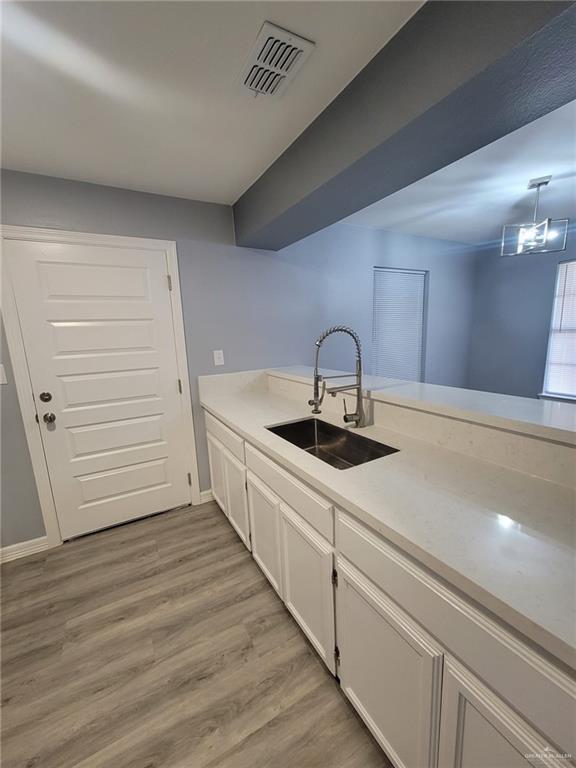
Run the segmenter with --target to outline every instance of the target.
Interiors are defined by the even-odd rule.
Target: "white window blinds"
[[[422,381],[423,373],[424,347],[424,324],[427,272],[421,271],[386,268],[374,268],[373,324],[373,371],[375,375],[408,380]]]
[[[576,260],[559,264],[558,269],[554,302],[547,357],[544,386],[544,394],[562,397],[576,397]]]

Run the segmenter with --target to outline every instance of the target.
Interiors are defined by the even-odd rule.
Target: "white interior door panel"
[[[3,243],[12,282],[46,458],[62,537],[67,538],[191,502],[191,493],[182,402],[165,251],[146,248],[9,240]],[[51,424],[43,421],[50,413],[56,418]]]

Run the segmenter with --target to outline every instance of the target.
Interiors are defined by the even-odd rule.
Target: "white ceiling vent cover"
[[[278,96],[289,84],[314,48],[314,43],[269,22],[264,22],[241,76],[241,83],[257,95],[261,94]]]

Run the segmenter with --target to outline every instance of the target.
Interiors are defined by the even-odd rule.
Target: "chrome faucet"
[[[356,412],[347,414],[345,399],[344,404],[345,414],[343,418],[345,423],[354,423],[356,427],[365,426],[365,419],[362,394],[362,376],[361,343],[359,337],[355,331],[345,326],[334,326],[323,332],[315,342],[316,348],[313,398],[309,401],[309,405],[314,406],[311,413],[316,414],[321,413],[320,407],[327,392],[335,397],[338,392],[356,391]],[[319,374],[319,355],[321,346],[328,336],[339,332],[347,334],[353,339],[356,349],[356,370],[355,374],[338,375],[325,377]],[[357,380],[354,385],[346,385],[327,388],[326,379],[339,379],[353,377]]]

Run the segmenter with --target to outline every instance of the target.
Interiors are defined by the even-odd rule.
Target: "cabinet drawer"
[[[333,520],[333,508],[331,504],[313,492],[268,458],[247,443],[246,448],[246,465],[291,507],[331,543],[334,541]]]
[[[244,448],[244,440],[221,422],[205,411],[205,420],[207,432],[211,434],[218,440],[237,458],[244,463],[245,459]]]
[[[336,549],[395,601],[446,648],[461,660],[537,729],[563,751],[576,755],[576,733],[573,726],[576,715],[576,683],[543,656],[524,643],[499,623],[479,610],[377,535],[348,515],[338,512],[336,520]]]

